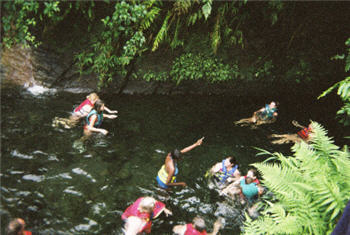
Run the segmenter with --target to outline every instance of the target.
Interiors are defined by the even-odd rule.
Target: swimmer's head
[[[225,164],[226,168],[228,166],[233,166],[237,164],[236,160],[234,156],[230,156],[226,158]]]
[[[250,178],[256,179],[257,177],[257,171],[254,169],[249,169],[247,173],[247,177],[252,177]]]
[[[206,229],[206,225],[204,220],[201,218],[197,216],[197,217],[194,218],[192,222],[194,227],[197,231],[202,232]]]
[[[176,160],[177,160],[181,159],[182,155],[180,151],[177,149],[173,150],[171,153],[171,157]]]
[[[87,98],[88,99],[94,104],[99,98],[100,97],[96,94],[98,93],[92,93],[88,95]]]
[[[98,113],[102,112],[104,109],[104,102],[102,100],[98,99],[95,104],[95,108]]]
[[[7,234],[11,235],[15,235],[23,233],[25,227],[25,223],[23,219],[19,218],[17,218],[13,220],[9,223],[7,230],[9,230],[6,232],[8,232]]]
[[[253,182],[253,178],[252,177],[248,177],[248,175],[245,180],[246,185],[247,184],[251,184]]]
[[[142,212],[151,213],[153,211],[156,201],[154,198],[150,197],[144,197],[141,201],[139,205],[139,209],[141,213]]]

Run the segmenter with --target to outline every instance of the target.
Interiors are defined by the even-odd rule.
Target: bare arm
[[[211,233],[207,233],[207,235],[216,235],[219,231],[222,226],[222,223],[220,221],[220,217],[219,220],[218,218],[214,224],[213,231]]]
[[[108,134],[108,131],[104,129],[100,128],[95,128],[94,125],[97,119],[97,115],[92,115],[90,118],[90,123],[87,128],[89,131],[98,132],[99,132],[105,135]]]
[[[196,147],[201,145],[203,141],[204,137],[202,137],[202,138],[196,141],[197,142],[185,148],[180,151],[181,153],[185,153],[195,148]]]
[[[125,235],[137,235],[142,229],[145,224],[145,222],[141,219],[137,217],[133,216],[132,216],[128,218],[125,225]]]
[[[186,183],[184,182],[173,182],[173,183],[171,182],[173,175],[174,177],[175,169],[173,161],[168,159],[168,155],[166,161],[165,166],[166,170],[168,174],[167,180],[166,181],[166,185],[169,186],[186,186]]]
[[[109,113],[118,113],[118,111],[116,110],[111,110],[105,106],[104,105],[104,110],[105,110]]]
[[[103,117],[106,118],[113,119],[117,118],[117,115],[115,115],[103,114]]]
[[[219,171],[221,169],[222,163],[220,162],[221,163],[216,163],[210,170],[210,172],[212,175]]]
[[[296,121],[294,120],[293,119],[292,124],[296,127],[304,129],[306,127],[301,125]]]
[[[176,225],[177,226],[174,226],[172,231],[174,231],[172,232],[178,235],[184,235],[184,234],[186,231],[186,225]]]

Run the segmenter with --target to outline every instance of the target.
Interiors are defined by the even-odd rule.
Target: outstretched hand
[[[118,117],[117,115],[110,115],[110,119],[114,119]]]
[[[197,140],[196,145],[198,146],[202,144],[205,137],[200,138],[202,139]]]
[[[172,213],[169,209],[165,208],[164,207],[164,212],[167,217],[170,215],[172,215]]]

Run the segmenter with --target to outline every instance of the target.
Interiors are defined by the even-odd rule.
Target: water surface
[[[266,159],[255,154],[259,152],[253,147],[290,154],[290,145],[277,146],[270,144],[267,136],[274,133],[292,133],[297,131],[290,123],[293,118],[306,125],[309,119],[317,121],[326,127],[339,145],[345,144],[343,137],[347,131],[334,119],[339,104],[333,100],[318,101],[313,97],[249,97],[221,96],[158,96],[100,95],[110,109],[119,109],[119,117],[114,120],[105,120],[102,127],[110,131],[107,137],[97,133],[87,144],[85,151],[73,148],[73,142],[82,137],[82,124],[70,130],[51,127],[51,121],[55,116],[67,117],[74,106],[79,104],[87,94],[75,94],[64,92],[36,96],[17,89],[1,89],[1,200],[2,234],[10,217],[21,217],[25,219],[30,230],[42,234],[120,234],[122,225],[120,217],[127,206],[141,196],[150,195],[164,201],[173,212],[171,217],[161,217],[154,222],[152,230],[154,234],[169,234],[174,224],[190,222],[195,215],[204,216],[210,231],[218,213],[226,218],[226,227],[220,234],[239,234],[242,214],[239,208],[232,208],[214,191],[209,189],[203,176],[212,165],[229,155],[235,155],[239,162],[241,172],[246,173],[249,164]],[[155,178],[168,152],[176,148],[180,149],[192,144],[203,135],[205,139],[203,145],[189,152],[179,166],[180,171],[178,180],[184,181],[189,185],[185,188],[179,188],[167,194],[157,189]],[[273,99],[280,100],[279,118],[276,123],[256,129],[234,126],[233,121],[250,116],[252,112]]]

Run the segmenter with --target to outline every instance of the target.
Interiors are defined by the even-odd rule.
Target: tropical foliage
[[[322,93],[318,98],[324,97],[324,96],[328,94],[333,90],[337,88],[338,88],[337,94],[339,95],[344,103],[344,105],[337,113],[338,117],[342,119],[339,121],[345,125],[350,125],[350,77],[348,77],[343,80],[335,84],[331,87]],[[345,44],[348,47],[347,52],[347,56],[343,55],[334,57],[334,59],[344,59],[345,57],[345,72],[349,72],[350,70],[350,38],[348,38]]]
[[[335,24],[341,27],[342,14],[347,16],[348,12],[342,4],[317,2],[318,3],[304,3],[277,1],[227,1],[193,0],[160,1],[154,0],[90,1],[53,1],[15,0],[1,2],[2,14],[1,40],[2,46],[9,47],[19,44],[26,46],[37,46],[42,45],[63,53],[67,48],[74,53],[74,67],[82,74],[95,74],[98,78],[101,86],[138,74],[138,78],[146,80],[172,80],[178,83],[185,80],[206,80],[211,82],[224,81],[239,78],[256,81],[265,79],[291,83],[295,82],[304,85],[318,79],[317,75],[330,76],[324,71],[319,71],[320,66],[332,71],[323,53],[328,49],[323,44],[337,45],[337,37],[323,28]],[[158,51],[164,54],[171,52],[172,56],[166,58],[168,66],[153,69],[147,68],[144,56],[153,55]],[[206,65],[205,71],[200,71],[203,65]],[[332,21],[323,22],[324,18]],[[189,62],[193,58],[193,65]],[[334,32],[343,32],[335,29]]]
[[[244,234],[319,234],[321,235],[328,234],[333,230],[347,203],[350,197],[350,156],[347,148],[340,150],[327,135],[327,131],[318,123],[312,122],[312,127],[314,132],[310,146],[303,142],[292,146],[293,156],[287,157],[279,153],[270,154],[272,157],[261,163],[252,164],[259,170],[263,177],[263,184],[272,192],[274,196],[273,200],[266,200],[266,209],[262,212],[262,216],[254,221],[248,218],[245,223]]]

